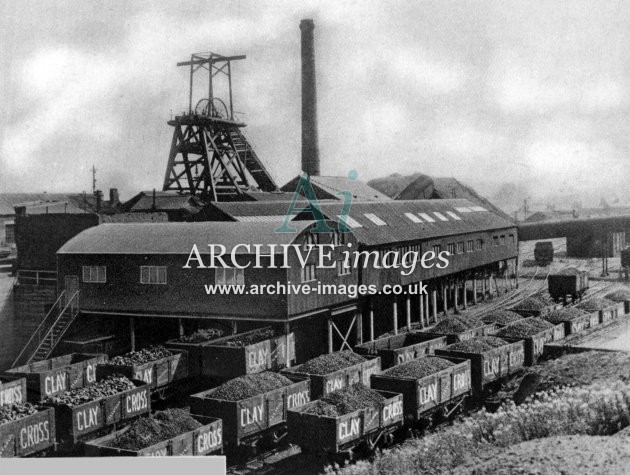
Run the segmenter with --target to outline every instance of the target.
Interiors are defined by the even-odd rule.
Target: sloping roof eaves
[[[168,223],[121,223],[104,224],[87,229],[70,240],[59,249],[58,254],[108,254],[131,255],[166,254],[188,255],[192,248],[195,243],[203,255],[208,253],[207,244],[223,244],[228,254],[237,244],[250,244],[275,245],[291,244],[299,233],[313,224],[312,220],[292,223],[292,227],[297,228],[297,233],[276,233],[277,224],[265,222],[250,223],[226,222],[206,222],[190,223],[186,222]],[[242,246],[237,249],[237,254],[247,254],[246,250]],[[276,249],[279,254],[282,249]]]

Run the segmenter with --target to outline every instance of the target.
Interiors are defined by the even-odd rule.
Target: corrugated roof
[[[423,200],[393,201],[386,202],[353,202],[348,215],[362,226],[354,229],[354,234],[361,243],[368,245],[376,245],[401,241],[407,241],[488,230],[514,227],[513,223],[491,211],[472,211],[477,205],[467,200]],[[289,203],[235,202],[213,204],[235,220],[260,219],[268,218],[279,220],[289,208]],[[319,204],[324,216],[333,221],[338,221],[343,204],[337,201],[320,201]],[[312,219],[312,213],[304,213],[296,215],[295,220]],[[373,214],[386,225],[378,224],[364,214]],[[441,214],[448,220],[444,221],[433,213]],[[425,218],[420,214],[428,214],[432,222]],[[450,213],[455,214],[459,219],[453,218]],[[408,214],[413,215],[414,219],[410,218]]]
[[[342,196],[337,193],[344,191],[349,191],[354,199],[365,201],[391,201],[391,198],[387,196],[363,182],[357,180],[351,181],[347,177],[327,176],[309,176],[310,181],[318,198],[341,200]],[[300,179],[299,175],[283,186],[281,190],[289,192],[294,192]],[[318,192],[318,188],[325,193]]]
[[[224,222],[208,222],[146,223],[104,224],[87,229],[70,240],[59,249],[58,254],[173,254],[188,255],[192,248],[195,243],[202,254],[207,255],[208,251],[207,244],[223,244],[228,252],[238,244],[277,244],[291,244],[299,233],[314,223],[311,221],[302,221],[291,224],[298,233],[276,233],[277,223],[260,222],[254,223]],[[237,253],[245,253],[244,249],[239,247]]]
[[[80,194],[54,193],[2,193],[0,196],[0,215],[15,215],[15,207],[27,204],[36,205],[43,205],[44,209],[46,205],[53,206],[61,206],[62,208],[65,203],[74,208],[73,202],[73,198]]]
[[[139,196],[132,198],[135,202],[130,209],[132,211],[149,211],[154,209],[157,211],[175,211],[180,210],[195,213],[199,211],[204,205],[198,198],[192,195],[182,195],[166,192],[155,192],[155,204],[152,191],[142,191]]]

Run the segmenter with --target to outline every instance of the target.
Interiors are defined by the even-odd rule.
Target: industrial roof
[[[127,210],[135,212],[140,211],[185,211],[193,214],[199,211],[204,205],[197,197],[189,194],[182,195],[171,192],[163,192],[143,191],[124,204]]]
[[[365,201],[391,201],[391,198],[387,196],[363,182],[356,180],[352,181],[346,177],[328,176],[308,176],[318,199],[330,199],[341,200],[342,196],[337,193],[349,191],[354,199]],[[281,190],[288,192],[294,192],[300,180],[300,176],[297,176],[282,187]],[[291,199],[290,195],[287,199]]]
[[[277,223],[260,222],[256,223],[210,222],[145,223],[103,224],[87,229],[70,240],[59,249],[58,254],[120,254],[125,255],[148,254],[170,254],[189,255],[195,243],[203,255],[208,253],[207,244],[223,244],[229,253],[237,244],[260,244],[264,245],[273,244],[279,245],[292,243],[297,234],[311,225],[313,221],[302,221],[291,224],[293,228],[297,229],[297,233],[276,233]],[[246,252],[242,246],[237,249],[238,255]]]
[[[82,207],[81,206],[83,195],[78,193],[42,193],[4,193],[0,194],[0,215],[15,215],[15,206],[26,206],[28,214],[46,213],[48,207],[48,212],[53,213],[65,212],[72,213],[86,212],[83,208],[87,208],[87,212],[92,211],[90,203]]]
[[[407,241],[488,230],[514,227],[513,223],[492,211],[467,200],[423,200],[393,201],[386,202],[352,202],[349,214],[351,220],[348,224],[359,241],[367,245],[376,245],[402,241]],[[289,202],[257,203],[247,202],[213,203],[224,214],[238,221],[255,221],[260,220],[281,222],[289,208]],[[320,201],[319,205],[325,217],[333,221],[338,221],[343,204],[337,201]],[[294,220],[313,219],[312,213],[303,212],[297,215]],[[428,219],[422,215],[428,215]]]

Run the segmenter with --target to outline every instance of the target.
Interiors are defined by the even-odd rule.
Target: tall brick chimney
[[[317,103],[315,69],[314,30],[314,23],[312,19],[305,19],[300,21],[301,40],[302,82],[302,171],[306,172],[309,176],[319,176],[320,172],[317,121]]]

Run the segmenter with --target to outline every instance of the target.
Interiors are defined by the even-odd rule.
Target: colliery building
[[[58,252],[58,282],[67,296],[79,295],[81,316],[113,319],[115,328],[126,327],[129,318],[132,335],[137,319],[168,319],[163,328],[172,331],[213,321],[238,331],[271,324],[282,331],[295,333],[299,359],[353,345],[414,323],[426,325],[436,320],[438,313],[466,305],[486,290],[491,275],[506,275],[515,268],[518,251],[517,229],[510,221],[465,200],[428,200],[354,203],[345,221],[352,233],[339,233],[338,226],[342,212],[340,203],[321,203],[320,207],[333,233],[310,233],[316,224],[311,213],[301,212],[290,223],[297,233],[277,233],[289,203],[214,203],[214,212],[224,220],[193,223],[147,223],[105,224],[88,229],[66,243]],[[335,267],[330,269],[316,268],[316,252],[302,266],[294,252],[288,255],[288,269],[269,269],[269,260],[260,262],[263,268],[231,269],[184,268],[194,244],[209,258],[208,244],[223,244],[228,253],[238,244],[283,245],[334,244]],[[281,295],[207,295],[204,286],[208,284],[263,284],[314,283],[375,285],[379,292],[386,285],[401,285],[408,295],[377,295],[355,296],[321,293]],[[407,276],[401,274],[401,269],[377,269],[369,265],[343,266],[341,252],[348,249],[377,252],[382,257],[387,251],[448,252],[450,264],[443,269],[418,266]],[[242,247],[237,248],[239,262],[251,262],[255,258]],[[416,295],[411,288],[417,284],[427,284],[428,295]]]

